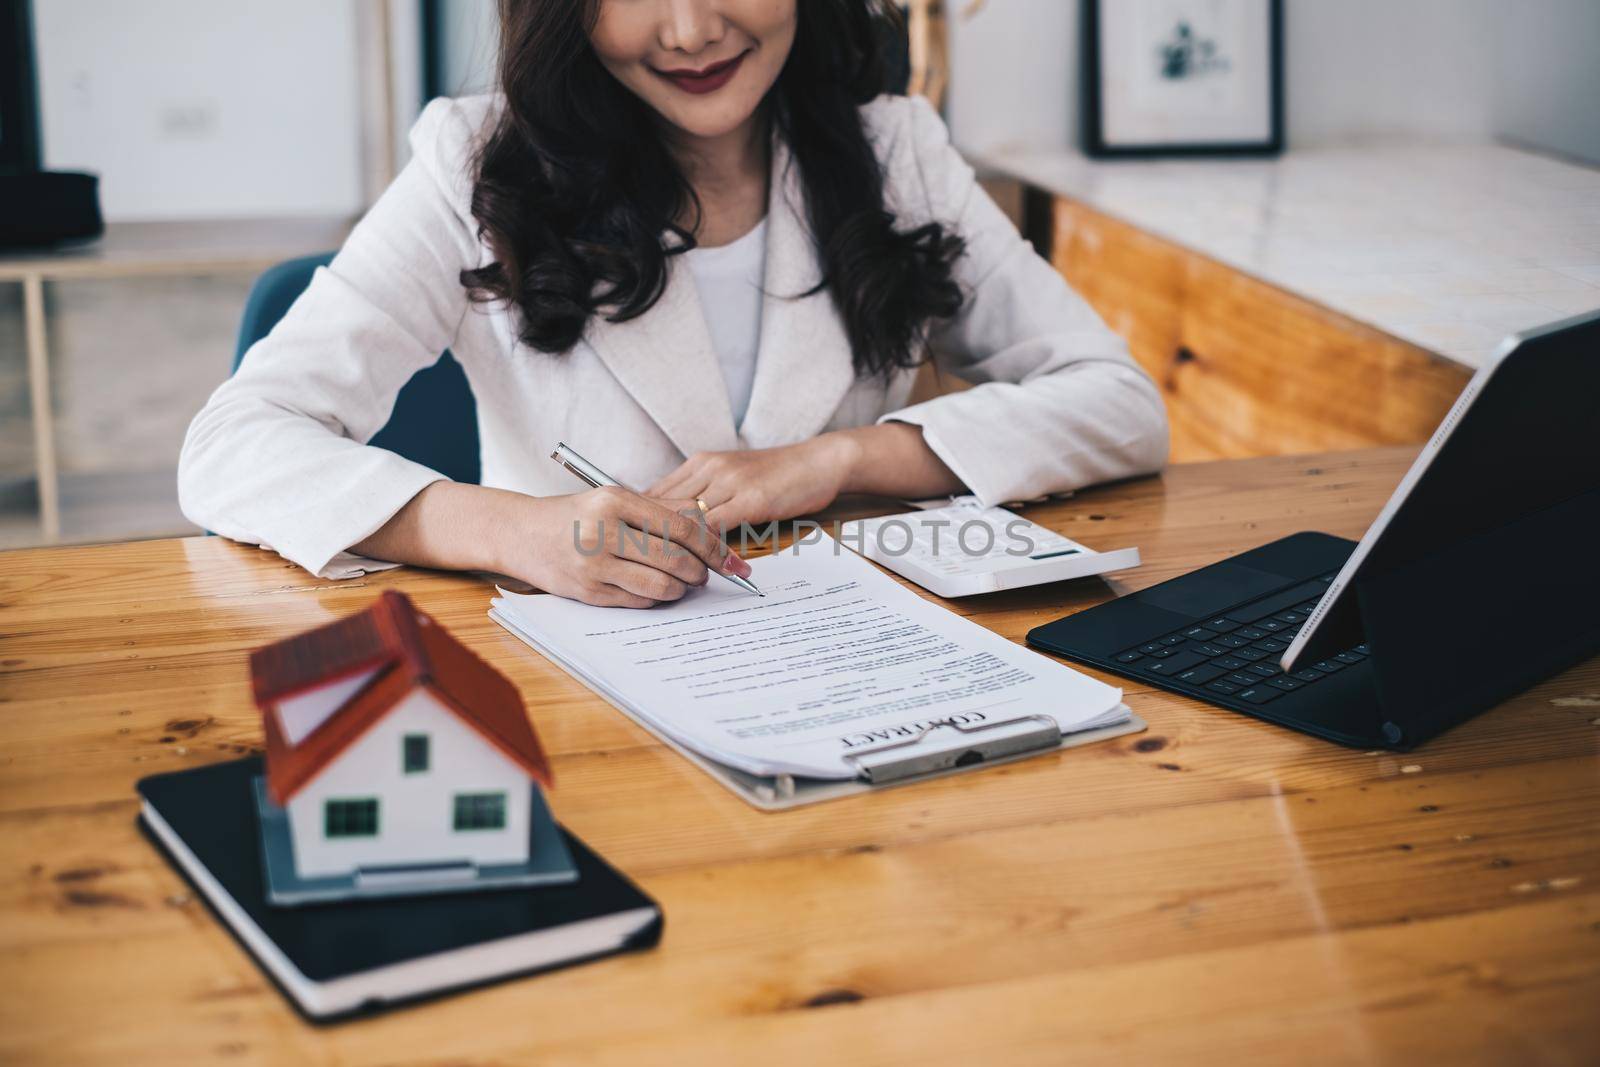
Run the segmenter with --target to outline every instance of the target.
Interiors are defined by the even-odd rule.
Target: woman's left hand
[[[842,434],[825,434],[793,445],[753,450],[697,453],[647,490],[645,495],[665,501],[705,501],[708,525],[714,530],[729,530],[743,523],[760,524],[815,512],[827,507],[843,491],[854,467],[857,444]]]

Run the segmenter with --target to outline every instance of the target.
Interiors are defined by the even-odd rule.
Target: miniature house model
[[[250,658],[254,693],[264,719],[267,759],[262,806],[264,837],[269,821],[287,825],[296,879],[380,880],[453,870],[459,878],[474,878],[484,869],[513,869],[528,862],[541,815],[548,822],[535,782],[550,785],[549,766],[514,685],[401,595],[390,590],[365,611],[258,650]]]

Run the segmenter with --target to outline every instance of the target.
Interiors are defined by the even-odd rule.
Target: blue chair
[[[435,365],[417,372],[399,393],[388,423],[368,442],[433,469],[458,482],[478,484],[482,474],[475,402],[462,369],[447,350]],[[265,271],[253,285],[242,318],[233,367],[236,371],[247,350],[273,328],[310,282],[316,268],[330,263],[333,252],[288,260]]]

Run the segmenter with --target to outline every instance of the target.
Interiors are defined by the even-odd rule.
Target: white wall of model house
[[[451,711],[428,688],[414,690],[328,764],[287,803],[298,875],[305,877],[343,875],[361,867],[466,861],[481,865],[525,862],[528,855],[531,780],[526,772],[472,726]],[[378,802],[378,834],[368,837],[326,837],[324,807],[329,800],[377,798]],[[506,793],[506,825],[502,830],[454,830],[454,798],[458,793]],[[407,773],[404,769],[404,737],[417,734],[429,737],[429,766],[426,771]]]

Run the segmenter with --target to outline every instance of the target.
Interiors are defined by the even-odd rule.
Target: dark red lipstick
[[[748,53],[742,53],[732,59],[713,64],[701,70],[683,69],[667,71],[655,70],[658,75],[684,91],[697,95],[713,92],[726,84],[733,78]]]

